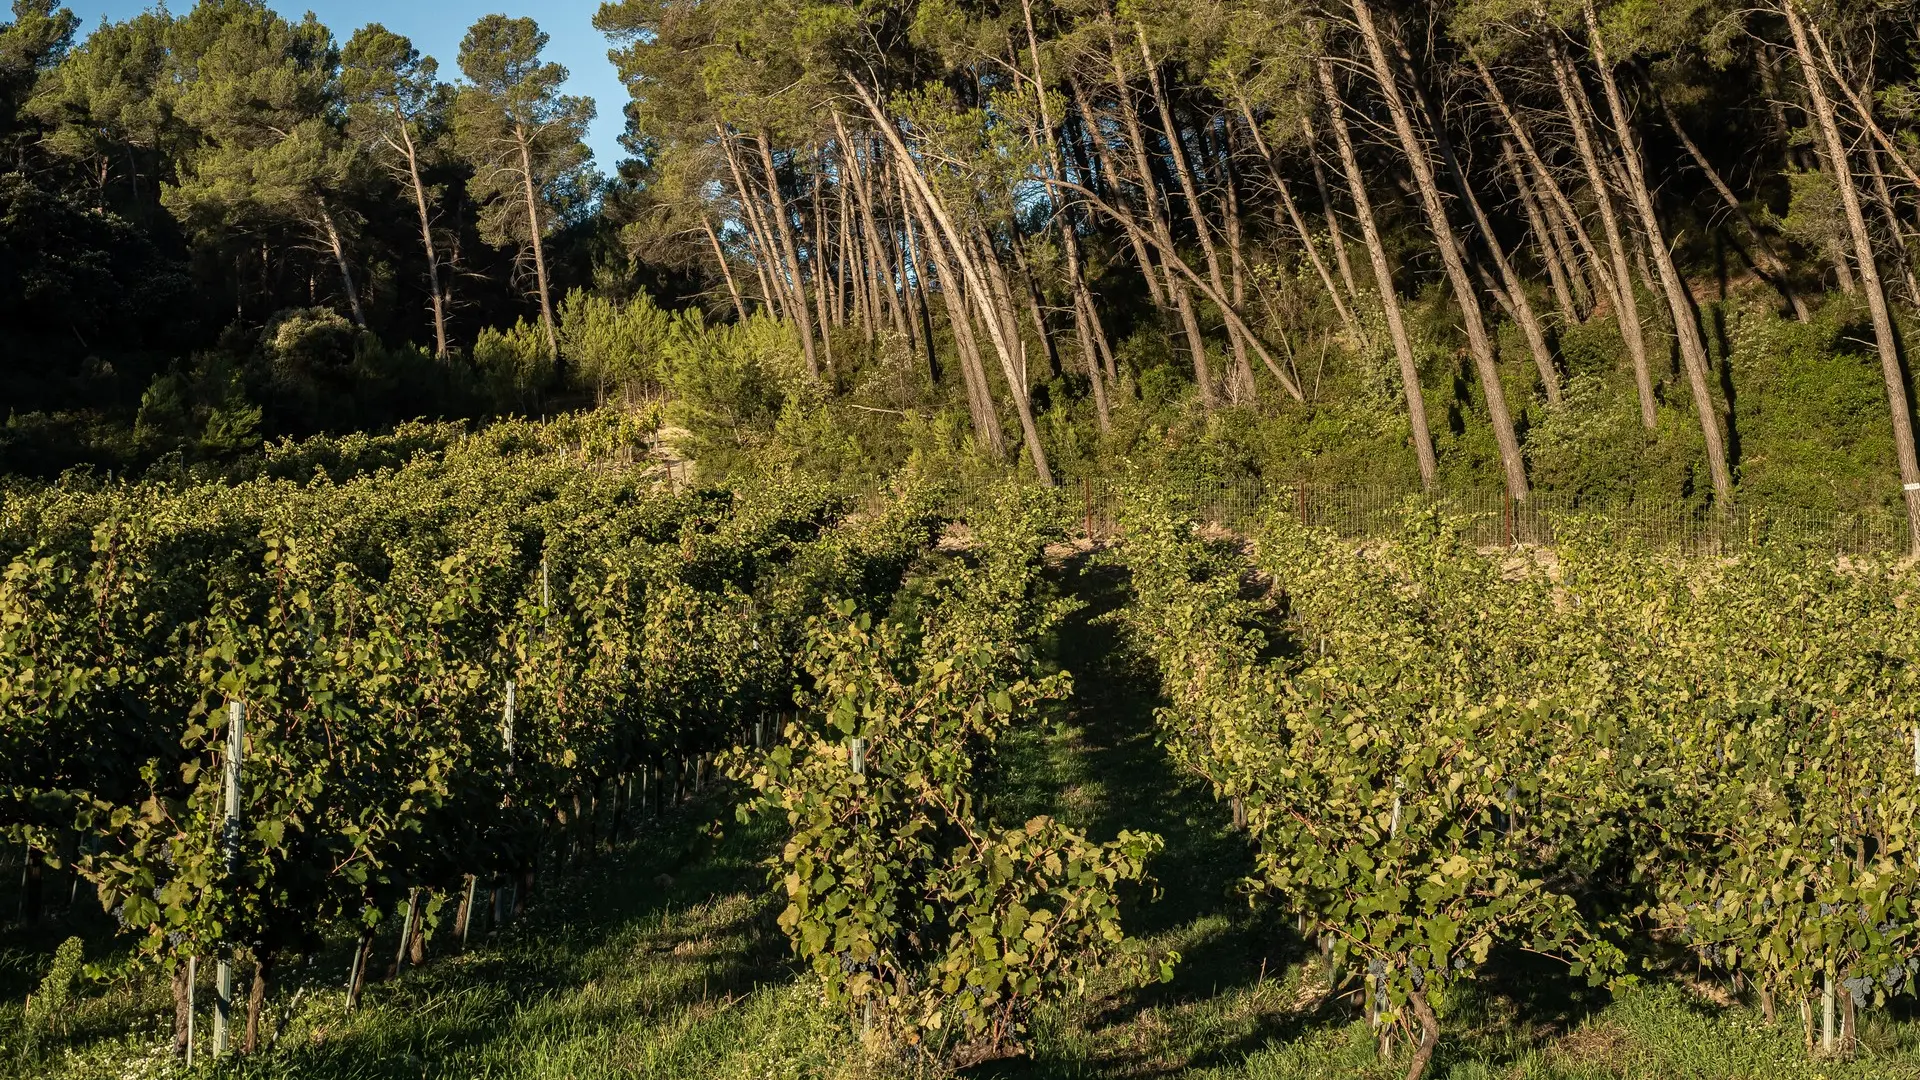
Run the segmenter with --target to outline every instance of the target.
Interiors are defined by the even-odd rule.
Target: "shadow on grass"
[[[773,920],[773,908],[756,898],[765,885],[761,858],[771,836],[765,829],[735,827],[710,847],[693,841],[722,806],[715,800],[693,805],[649,826],[643,838],[548,889],[524,919],[475,944],[465,955],[441,958],[390,983],[370,987],[360,1015],[316,1017],[305,1033],[290,1030],[288,1044],[246,1072],[264,1075],[417,1076],[483,1060],[512,1059],[527,1050],[530,1037],[552,1045],[575,1040],[595,1044],[648,1019],[718,1008],[761,985],[792,978],[785,942]]]
[[[1052,732],[1026,732],[1003,748],[994,805],[1027,812],[1052,812],[1098,839],[1109,839],[1123,829],[1158,833],[1166,846],[1150,867],[1159,893],[1128,896],[1123,903],[1127,932],[1182,951],[1171,982],[1096,992],[1069,1021],[1085,1039],[1035,1040],[1034,1056],[982,1064],[967,1075],[1000,1078],[1120,1074],[1132,1076],[1167,1075],[1210,1062],[1236,1059],[1275,1040],[1293,1039],[1313,1027],[1345,1022],[1346,1010],[1336,1003],[1316,1002],[1301,1010],[1244,1008],[1241,1036],[1195,1054],[1155,1045],[1156,1015],[1207,1008],[1216,998],[1246,996],[1266,980],[1277,978],[1308,955],[1303,939],[1266,905],[1250,906],[1240,884],[1255,868],[1247,838],[1231,828],[1231,813],[1202,780],[1178,772],[1158,742],[1153,713],[1160,704],[1157,672],[1130,648],[1113,614],[1128,599],[1125,572],[1096,560],[1076,559],[1060,569],[1057,585],[1085,603],[1058,635],[1057,660],[1075,675],[1075,693],[1066,717]]]

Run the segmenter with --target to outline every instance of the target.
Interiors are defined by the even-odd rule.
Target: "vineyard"
[[[1913,1063],[1869,1028],[1901,1032],[1920,977],[1920,720],[1912,707],[1920,626],[1903,565],[1781,544],[1704,557],[1635,546],[1595,521],[1556,520],[1553,547],[1485,543],[1483,523],[1410,501],[1391,536],[1359,542],[1303,521],[1294,492],[1272,491],[1230,530],[1151,477],[1110,485],[1097,518],[1084,491],[904,477],[881,496],[777,476],[727,489],[694,488],[632,464],[640,433],[598,417],[284,443],[224,483],[70,481],[7,494],[0,516],[0,828],[18,876],[19,941],[46,942],[0,1013],[0,1059],[23,1076],[52,1070],[91,994],[138,999],[125,1052],[161,1067],[303,1074],[352,1052],[355,1021],[573,919],[581,896],[682,896],[689,928],[735,901],[699,886],[732,860],[747,868],[734,933],[781,943],[725,1001],[774,993],[815,1026],[804,1075],[880,1060],[879,1075],[1050,1066],[1104,1015],[1176,1001],[1232,965],[1166,914],[1190,902],[1266,929],[1254,999],[1282,979],[1295,1040],[1315,1024],[1358,1040],[1361,1072],[1414,1076],[1459,1068],[1476,1007],[1520,965],[1583,1001],[1691,986],[1812,1062],[1878,1076]],[[1271,1031],[1233,1075],[1295,1075],[1253,1052],[1291,1053]],[[645,1071],[614,1049],[566,1071]]]

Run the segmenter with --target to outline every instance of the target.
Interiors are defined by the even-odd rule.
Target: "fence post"
[[[1308,517],[1308,503],[1305,482],[1296,487],[1296,497],[1299,521],[1302,526],[1307,526],[1309,522]]]
[[[1515,524],[1515,500],[1509,492],[1504,498],[1504,508],[1503,513],[1505,538],[1503,546],[1511,548],[1514,544]]]
[[[514,680],[507,680],[503,713],[503,740],[507,761],[506,772],[509,777],[513,776],[515,747],[514,730],[516,699],[516,686]]]
[[[230,881],[238,871],[241,812],[240,770],[244,744],[244,702],[236,700],[229,702],[228,744],[224,772],[225,789],[224,842],[227,875]],[[233,963],[232,946],[230,941],[220,945],[216,979],[216,1004],[213,1054],[218,1057],[227,1051],[230,1034],[233,987]]]
[[[1082,483],[1084,507],[1085,531],[1086,537],[1091,541],[1094,535],[1093,516],[1093,500],[1090,477],[1082,477]]]

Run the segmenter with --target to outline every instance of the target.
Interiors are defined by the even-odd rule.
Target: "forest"
[[[567,96],[533,20],[481,18],[446,66],[376,24],[349,32],[234,0],[93,27],[43,0],[21,0],[4,34],[4,321],[10,342],[0,454],[13,474],[51,478],[66,469],[217,468],[277,438],[387,428],[404,420],[544,415],[614,399],[653,412],[712,476],[769,456],[838,475],[879,475],[908,458],[1019,468],[1047,481],[1141,462],[1190,474],[1338,485],[1557,492],[1591,505],[1783,506],[1900,514],[1916,474],[1903,328],[1918,299],[1912,249],[1920,222],[1911,4],[1604,2],[832,4],[605,3],[593,19],[627,88],[625,160],[594,163],[581,138],[599,103]]]
[[[89,28],[51,0],[14,0],[0,57],[0,1077],[1188,1077],[1224,1080],[1920,1076],[1919,487],[1908,332],[1920,312],[1920,5],[1904,0],[994,0],[608,0],[591,18],[626,91],[621,160],[595,161],[587,129],[607,103],[572,95],[535,18],[480,16],[445,64],[379,24],[334,28],[248,0],[206,0]]]

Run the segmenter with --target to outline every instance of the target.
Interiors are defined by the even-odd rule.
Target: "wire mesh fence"
[[[1724,512],[1706,506],[1642,501],[1609,505],[1550,493],[1535,493],[1521,502],[1499,491],[1469,490],[1428,495],[1400,488],[1273,483],[1254,478],[1218,479],[1095,476],[1070,479],[1059,486],[1061,497],[1075,506],[1089,535],[1110,535],[1119,525],[1121,506],[1140,489],[1150,485],[1166,495],[1177,511],[1229,530],[1246,531],[1266,515],[1282,514],[1353,540],[1383,539],[1403,533],[1409,515],[1433,508],[1454,521],[1477,547],[1554,546],[1578,533],[1614,543],[1691,554],[1730,554],[1765,546],[1789,546],[1853,556],[1905,554],[1910,544],[1905,514],[1881,507],[1842,512],[1807,508],[1740,507]],[[953,477],[944,483],[952,512],[961,516],[1016,481],[1005,477]]]

